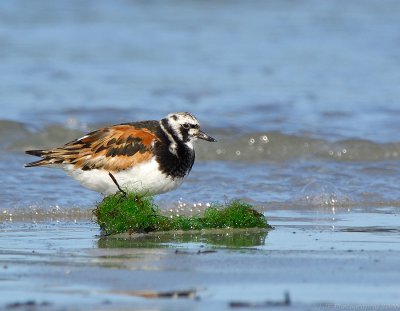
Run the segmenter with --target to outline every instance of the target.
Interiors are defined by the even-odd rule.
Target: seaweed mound
[[[187,230],[195,230],[219,228],[270,228],[264,215],[256,211],[250,204],[237,200],[232,201],[223,205],[219,204],[214,204],[207,208],[202,216],[177,216],[171,218],[161,214],[159,209],[154,203],[152,197],[129,193],[125,195],[120,193],[106,197],[99,203],[94,211],[96,220],[104,234],[108,235],[127,232],[132,233],[139,233],[156,231]]]

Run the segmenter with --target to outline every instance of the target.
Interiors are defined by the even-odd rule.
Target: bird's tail
[[[31,167],[42,166],[46,166],[50,164],[48,160],[49,159],[44,158],[43,159],[25,164],[24,167]],[[43,157],[48,153],[47,150],[28,150],[24,152],[30,155],[41,157]]]

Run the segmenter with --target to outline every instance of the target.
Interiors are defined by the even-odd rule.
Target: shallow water
[[[102,196],[83,188],[60,171],[42,168],[24,169],[23,164],[35,159],[23,153],[26,149],[58,146],[102,125],[148,119],[159,119],[173,111],[190,111],[197,116],[206,132],[218,139],[218,143],[197,142],[196,164],[180,189],[157,197],[156,201],[165,212],[175,214],[200,212],[211,202],[241,198],[255,204],[277,228],[265,238],[264,244],[254,245],[257,251],[280,251],[276,264],[293,249],[295,257],[305,253],[326,260],[333,246],[338,251],[330,263],[336,273],[343,262],[340,258],[350,250],[371,252],[361,258],[373,272],[373,265],[368,259],[382,256],[390,261],[389,270],[393,267],[399,251],[400,161],[400,101],[400,45],[399,2],[366,0],[349,2],[308,0],[288,1],[236,1],[171,1],[167,3],[156,1],[38,1],[19,0],[0,2],[0,168],[1,172],[0,209],[2,263],[14,260],[31,243],[49,243],[40,262],[53,261],[52,252],[77,242],[76,254],[87,248],[96,250],[101,247],[96,238],[99,229],[90,221],[92,209]],[[390,296],[397,288],[388,276],[391,272],[382,268],[377,281],[381,296],[367,294],[376,288],[372,285],[353,299],[329,299],[329,291],[341,287],[334,281],[324,288],[307,287],[311,293],[322,293],[327,301],[362,303],[367,296],[373,303],[399,302]],[[285,287],[299,290],[299,277]],[[20,269],[31,261],[25,254]],[[304,301],[315,301],[303,291]],[[187,245],[179,240],[169,247]],[[221,309],[220,301],[214,302],[213,309]],[[354,274],[359,267],[350,260]],[[69,298],[60,293],[57,302]],[[189,308],[178,304],[166,308]],[[357,284],[342,290],[357,290]],[[71,285],[82,297],[89,286],[82,292]],[[282,268],[291,266],[286,260]],[[386,284],[390,290],[384,295]]]
[[[312,210],[269,210],[269,218],[276,228],[268,232],[249,230],[204,231],[200,233],[155,233],[135,238],[121,237],[100,237],[95,223],[84,221],[72,221],[27,223],[15,222],[4,224],[1,229],[2,245],[0,252],[0,265],[2,270],[0,286],[2,295],[0,299],[6,306],[16,302],[25,303],[31,301],[41,304],[46,303],[48,310],[76,310],[95,309],[152,308],[156,310],[191,309],[230,310],[229,304],[234,302],[262,304],[266,301],[281,303],[286,292],[290,298],[289,310],[354,309],[359,307],[392,310],[398,310],[400,303],[398,295],[399,287],[399,277],[398,261],[400,250],[398,220],[399,209],[372,210],[356,212],[338,211],[333,218],[330,213]],[[192,291],[196,299],[189,297],[178,299],[160,299],[142,298],[141,293],[166,293],[176,291]]]
[[[89,209],[100,197],[65,177],[62,172],[45,169],[23,169],[22,164],[34,159],[21,153],[25,150],[60,145],[102,125],[146,119],[158,119],[172,111],[192,111],[200,120],[204,129],[219,140],[217,144],[197,143],[197,163],[184,185],[177,191],[158,197],[167,208],[179,206],[179,200],[192,204],[240,197],[265,205],[277,203],[293,206],[306,197],[313,204],[330,203],[352,205],[398,205],[400,143],[398,139],[400,110],[399,71],[400,66],[397,16],[398,2],[388,1],[381,5],[374,1],[343,3],[321,3],[317,1],[254,1],[251,6],[238,1],[229,4],[196,1],[163,3],[89,1],[85,3],[40,1],[34,7],[28,0],[1,3],[0,31],[2,75],[1,79],[0,164],[3,172],[0,208],[16,215],[22,210],[60,207],[67,215],[71,208]]]

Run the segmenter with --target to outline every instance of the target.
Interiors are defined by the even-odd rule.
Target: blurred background
[[[64,209],[91,207],[101,196],[84,188],[60,171],[42,168],[24,169],[23,164],[35,159],[23,154],[23,150],[61,145],[99,126],[148,119],[159,119],[173,111],[189,111],[197,116],[206,132],[218,139],[218,144],[197,143],[197,163],[186,181],[178,190],[158,197],[162,206],[175,207],[242,197],[265,207],[288,206],[295,208],[300,205],[355,206],[399,204],[400,114],[400,1],[349,1],[288,0],[270,1],[119,1],[90,0],[84,1],[16,0],[0,2],[0,164],[2,185],[0,193],[0,208],[5,211],[60,207]]]

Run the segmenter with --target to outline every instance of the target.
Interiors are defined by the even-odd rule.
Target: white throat
[[[193,140],[189,140],[189,141],[185,143],[186,146],[192,150],[194,149],[193,142]]]

